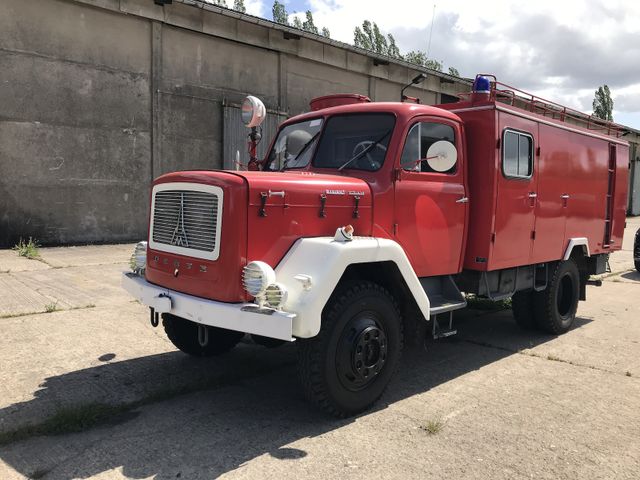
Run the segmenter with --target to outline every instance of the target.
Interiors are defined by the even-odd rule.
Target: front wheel
[[[334,295],[323,312],[321,329],[316,337],[299,341],[299,370],[301,382],[306,396],[310,401],[326,412],[338,417],[345,417],[364,411],[377,401],[384,391],[397,367],[402,352],[403,342],[402,320],[395,300],[387,290],[372,282],[362,281],[347,285]]]
[[[578,304],[580,287],[580,277],[578,268],[575,262],[570,259],[558,263],[547,287],[544,291],[537,293],[534,297],[534,310],[538,327],[545,332],[557,335],[567,332],[571,327],[575,319]]]
[[[204,326],[207,330],[208,342],[202,346],[198,340],[198,324],[180,317],[165,312],[162,316],[164,330],[170,340],[179,350],[190,355],[200,357],[206,357],[218,355],[226,352],[230,350],[244,337],[244,333],[215,327]]]

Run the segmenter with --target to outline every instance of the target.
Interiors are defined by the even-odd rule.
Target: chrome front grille
[[[154,195],[151,240],[153,244],[160,244],[168,247],[160,249],[178,253],[189,254],[184,249],[210,253],[217,252],[219,233],[220,198],[218,194],[204,191],[169,189],[156,191]]]

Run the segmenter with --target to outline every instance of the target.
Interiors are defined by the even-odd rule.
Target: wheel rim
[[[387,361],[388,342],[386,333],[381,323],[372,312],[363,312],[350,320],[343,331],[338,344],[336,354],[336,368],[338,377],[342,385],[350,391],[359,391],[370,385],[382,372]]]
[[[569,274],[565,274],[560,280],[559,285],[557,299],[557,307],[559,315],[564,319],[565,319],[571,316],[575,300],[575,294],[573,280]]]

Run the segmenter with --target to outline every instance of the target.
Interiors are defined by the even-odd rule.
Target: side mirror
[[[451,169],[457,163],[457,148],[450,142],[445,140],[441,140],[433,143],[428,149],[426,158],[419,161],[426,161],[431,169],[437,172],[445,172]]]
[[[247,96],[242,103],[241,112],[241,117],[244,124],[247,128],[254,128],[260,126],[263,122],[266,116],[266,109],[262,101],[256,97],[252,96]]]

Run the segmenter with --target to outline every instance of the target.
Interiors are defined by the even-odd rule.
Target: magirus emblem
[[[184,195],[182,192],[180,195],[180,208],[178,214],[178,219],[177,224],[174,230],[170,243],[175,246],[182,247],[188,247],[188,241],[186,232],[184,226]]]

